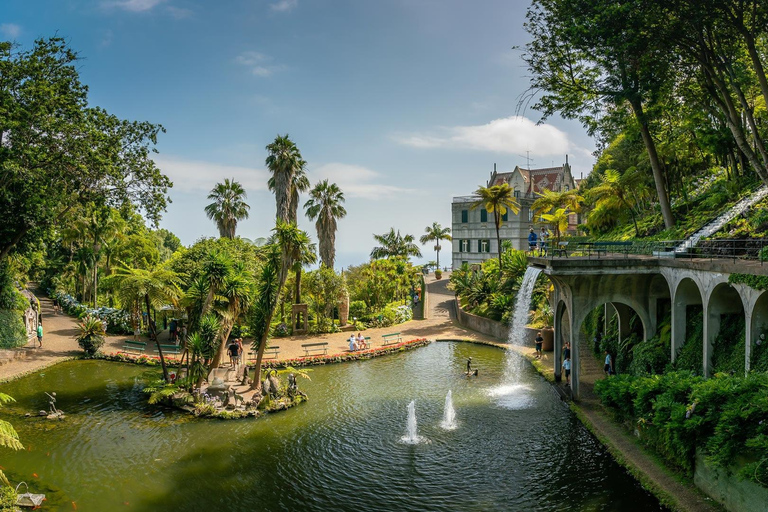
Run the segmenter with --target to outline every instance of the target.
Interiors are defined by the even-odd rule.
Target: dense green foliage
[[[23,318],[24,311],[30,306],[29,302],[24,295],[17,290],[13,278],[11,268],[6,264],[0,263],[0,348],[13,348],[22,346],[27,343],[27,334]]]
[[[140,208],[151,221],[156,223],[166,206],[170,180],[161,173],[150,156],[162,127],[148,122],[133,122],[120,119],[97,107],[88,106],[87,87],[80,82],[76,54],[62,37],[36,40],[31,49],[22,50],[8,42],[0,42],[0,104],[3,110],[0,119],[0,181],[0,219],[0,259],[14,252],[24,253],[37,248],[52,236],[52,230],[66,225],[70,213],[79,206],[93,202],[118,207],[131,203]]]
[[[686,316],[686,338],[684,343],[677,354],[674,366],[676,370],[681,370],[688,371],[695,375],[702,375],[703,371],[703,309],[701,305],[693,305],[687,307]]]
[[[619,419],[631,425],[639,431],[641,441],[659,454],[666,462],[690,475],[693,469],[696,448],[704,449],[708,461],[726,470],[739,469],[739,475],[768,487],[768,468],[766,462],[768,445],[768,373],[750,373],[747,377],[719,374],[714,378],[705,380],[688,372],[672,372],[660,376],[642,377],[622,375],[598,381],[594,389],[605,405],[611,408]]]
[[[734,314],[726,314],[721,316],[720,327],[718,334],[712,346],[712,356],[711,361],[713,372],[729,372],[733,374],[743,374],[745,370],[745,318],[742,312]]]
[[[729,275],[728,282],[732,284],[744,284],[756,290],[765,291],[763,290],[768,290],[768,276],[755,275],[749,274],[734,273]]]

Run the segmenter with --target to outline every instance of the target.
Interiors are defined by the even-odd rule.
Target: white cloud
[[[338,185],[347,198],[362,198],[370,200],[387,199],[397,195],[413,193],[415,190],[380,183],[379,181],[382,175],[365,167],[340,163],[328,163],[316,168],[311,168],[311,176],[313,184],[326,179]]]
[[[186,192],[195,191],[210,191],[216,183],[221,182],[226,178],[235,179],[248,191],[257,190],[266,190],[269,172],[265,169],[242,167],[197,160],[189,160],[181,157],[169,155],[155,155],[154,160],[163,173],[169,177],[174,183],[173,189]]]
[[[283,69],[283,66],[275,65],[271,64],[273,59],[271,57],[259,52],[253,51],[247,51],[242,53],[235,58],[236,63],[245,67],[248,68],[253,75],[263,77],[269,77],[275,72]]]
[[[5,37],[9,39],[14,39],[18,37],[21,33],[21,28],[19,25],[11,23],[4,23],[0,25],[0,32]]]
[[[282,12],[286,12],[291,10],[295,8],[298,4],[298,0],[279,0],[279,1],[270,5],[271,11]]]
[[[440,148],[467,149],[512,154],[520,154],[529,151],[534,155],[561,155],[574,147],[566,133],[549,124],[536,124],[523,116],[512,116],[505,118],[497,119],[483,125],[449,127],[438,130],[439,134],[415,134],[395,136],[395,140],[404,145],[425,149]]]
[[[156,6],[168,0],[111,0],[102,3],[103,6],[113,8],[118,8],[133,12],[142,12],[151,10]]]

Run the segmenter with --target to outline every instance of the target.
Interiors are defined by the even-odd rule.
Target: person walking
[[[547,240],[549,234],[545,227],[542,226],[541,231],[539,235],[539,249],[540,247],[539,256],[547,256]]]
[[[42,321],[40,321],[37,328],[37,332],[38,348],[42,348],[43,332],[43,330]]]
[[[564,370],[566,381],[566,386],[570,386],[570,381],[571,363],[570,356],[563,361],[563,365],[562,365]]]
[[[609,376],[614,373],[612,358],[608,350],[604,351],[605,358],[604,369],[606,376]]]
[[[535,358],[537,359],[541,359],[542,355],[542,348],[543,340],[542,331],[538,331],[537,335],[535,339],[535,352],[536,350]]]
[[[228,354],[230,358],[231,367],[234,369],[237,367],[238,360],[239,346],[234,338],[229,344],[227,348]]]

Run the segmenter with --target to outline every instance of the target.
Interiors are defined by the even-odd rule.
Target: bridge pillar
[[[753,336],[752,331],[752,312],[748,307],[745,311],[745,376],[749,373],[750,369],[751,357],[751,352]]]
[[[717,308],[712,308],[710,304],[704,304],[703,309],[703,366],[702,371],[705,378],[709,378],[711,373],[711,359],[714,342],[720,329],[720,322],[721,320],[719,311],[712,311]]]
[[[584,342],[584,336],[581,332],[581,328],[582,320],[575,320],[573,315],[571,315],[570,337],[571,351],[571,369],[570,384],[572,395],[574,400],[580,399],[580,361],[581,357],[580,350],[582,345],[587,346]],[[584,357],[589,357],[588,353]]]
[[[556,287],[554,294],[555,310],[554,323],[554,355],[553,359],[554,369],[554,374],[555,382],[561,382],[562,377],[561,373],[562,367],[562,339],[563,333],[562,324],[562,320],[564,304],[560,299],[560,295]]]

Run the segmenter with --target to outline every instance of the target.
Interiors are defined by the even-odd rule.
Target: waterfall
[[[415,411],[415,401],[411,401],[407,407],[407,425],[406,423],[407,430],[406,435],[401,438],[401,441],[407,444],[418,444],[422,439],[417,433],[417,423]]]
[[[721,215],[703,228],[692,235],[675,248],[674,253],[681,254],[688,252],[691,248],[695,247],[702,238],[708,237],[720,230],[726,224],[753,205],[764,198],[768,195],[768,187],[761,187],[759,190],[741,200],[730,209]]]
[[[507,354],[503,379],[501,384],[489,390],[488,394],[496,399],[500,406],[515,410],[524,409],[531,406],[532,400],[530,393],[530,385],[520,384],[520,376],[527,363],[521,355],[510,349]],[[526,332],[534,285],[542,269],[532,267],[528,267],[517,295],[513,316],[510,328],[508,342],[514,345],[532,347],[527,339]]]
[[[529,314],[533,290],[535,284],[538,277],[541,272],[541,268],[532,267],[528,267],[517,295],[513,316],[509,332],[509,342],[514,345],[525,346],[526,344],[525,328],[528,323]]]
[[[449,390],[446,396],[443,421],[441,423],[441,427],[446,430],[453,430],[457,428],[456,416],[452,401],[452,392],[453,391]]]

